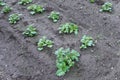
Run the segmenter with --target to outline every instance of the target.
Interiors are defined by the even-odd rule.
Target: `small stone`
[[[107,20],[107,17],[105,16],[104,15],[103,20]]]
[[[112,70],[115,68],[111,67]]]
[[[11,4],[14,5],[17,3],[17,0],[11,0]]]
[[[91,52],[94,52],[94,50],[91,50]]]

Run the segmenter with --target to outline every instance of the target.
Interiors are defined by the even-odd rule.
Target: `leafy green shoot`
[[[55,50],[55,54],[57,57],[56,62],[56,66],[58,70],[57,69],[56,75],[58,76],[62,76],[66,74],[66,72],[68,72],[73,65],[74,67],[75,61],[78,61],[78,57],[81,55],[76,51],[72,49],[71,51],[69,48],[65,49],[62,47],[60,48],[56,51]]]
[[[64,23],[66,24],[62,24],[59,28],[59,33],[71,33],[78,34],[78,26],[76,24],[72,23]]]
[[[100,10],[100,12],[112,12],[112,3],[108,2],[107,2],[103,4]]]
[[[0,6],[4,6],[6,3],[1,0],[0,1]]]
[[[91,3],[95,3],[95,0],[89,0],[90,2]]]
[[[59,12],[53,11],[52,11],[48,17],[50,19],[54,22],[57,22],[59,20],[60,16]]]
[[[52,41],[48,39],[44,36],[39,40],[39,41],[37,45],[38,45],[38,50],[41,51],[45,48],[44,47],[52,48],[53,46],[53,41]]]
[[[37,35],[37,30],[34,26],[33,28],[33,25],[28,25],[27,28],[23,33],[25,36],[29,37],[33,37]]]
[[[2,13],[8,13],[13,9],[11,7],[6,5],[7,6],[4,6],[1,12]]]
[[[42,13],[46,10],[40,5],[34,4],[31,5],[26,8],[32,12],[29,13],[33,15],[37,13]]]
[[[80,49],[86,49],[87,48],[95,45],[94,42],[93,38],[89,36],[84,35],[81,40],[82,46],[81,44]]]
[[[20,0],[21,1],[17,3],[19,4],[24,5],[26,5],[32,2],[32,0]]]
[[[9,23],[14,24],[16,24],[20,19],[21,14],[14,13],[16,14],[12,14],[10,15],[8,21],[9,19]]]

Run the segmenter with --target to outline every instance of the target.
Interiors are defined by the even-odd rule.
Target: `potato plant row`
[[[73,49],[72,50],[69,48],[65,49],[62,47],[55,51],[56,58],[57,56],[56,62],[56,66],[58,70],[57,70],[56,74],[57,76],[61,76],[65,75],[66,71],[67,73],[71,67],[74,66],[75,62],[79,60],[78,57],[80,56],[79,52],[78,52]],[[59,34],[70,34],[75,33],[73,34],[78,35],[79,30],[78,25],[77,25],[73,23],[69,22],[70,23],[65,23],[60,25],[59,30]],[[44,36],[40,39],[39,40],[37,44],[37,48],[39,52],[40,51],[44,50],[45,47],[50,48],[52,48],[54,44],[54,41],[50,40],[45,36]],[[81,42],[80,49],[85,49],[92,46],[95,46],[95,40],[90,36],[85,35],[81,38]],[[29,10],[31,15],[39,14],[44,13],[46,9],[42,6],[37,4],[32,4],[25,9]],[[31,25],[28,25],[26,29],[22,34],[27,37],[32,37],[37,36],[38,32],[36,27],[35,26],[30,24]],[[10,24],[16,24],[21,18],[22,14],[19,14],[15,13],[8,16],[10,17],[8,19]],[[55,23],[59,21],[60,17],[61,16],[59,12],[55,11],[51,11],[51,12],[48,17],[51,21]],[[100,10],[100,12],[112,12],[112,4],[108,2],[104,3],[106,4],[103,4]],[[12,11],[12,8],[9,6],[4,2],[0,0],[0,6],[3,6],[3,10],[2,8],[1,13],[2,13],[6,14]],[[26,5],[32,3],[32,0],[21,0],[17,3],[21,5]],[[93,3],[96,1],[94,0],[90,0],[91,3]]]

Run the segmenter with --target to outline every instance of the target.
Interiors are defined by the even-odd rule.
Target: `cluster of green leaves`
[[[41,51],[45,48],[43,47],[48,47],[49,48],[53,47],[53,41],[52,41],[48,39],[44,36],[39,40],[39,41],[37,45],[38,45],[38,50]]]
[[[22,5],[26,5],[32,2],[32,0],[20,0],[20,2],[17,2]]]
[[[76,24],[72,23],[64,23],[66,24],[62,24],[59,28],[59,33],[71,33],[78,34],[78,26]]]
[[[29,37],[33,37],[37,35],[37,30],[34,26],[33,28],[33,25],[30,25],[26,27],[28,28],[22,33],[26,36]]]
[[[57,76],[61,76],[65,75],[66,72],[69,71],[69,70],[73,65],[74,67],[75,61],[78,61],[78,58],[80,55],[77,51],[73,50],[68,49],[70,48],[65,49],[63,48],[59,48],[55,53],[56,57],[57,55],[56,65],[58,70],[57,70],[56,74]]]
[[[7,6],[4,6],[1,12],[2,13],[8,13],[13,9],[11,7],[6,5]]]
[[[16,24],[18,20],[19,22],[21,14],[18,14],[14,13],[16,14],[11,14],[9,17],[9,23],[14,24]]]
[[[95,45],[94,42],[93,38],[89,36],[84,35],[81,40],[82,45],[79,47],[82,49],[87,49],[85,48],[90,47]]]
[[[94,0],[88,0],[92,3],[94,3],[96,1]]]
[[[4,6],[6,3],[1,0],[0,1],[0,6]]]
[[[103,4],[100,10],[100,12],[112,12],[112,3],[108,2],[107,2]]]
[[[59,20],[60,16],[59,12],[53,11],[52,11],[48,17],[50,19],[54,22],[57,22]]]
[[[34,4],[31,5],[26,8],[31,11],[30,14],[35,15],[33,14],[39,13],[43,13],[45,9],[40,5]]]

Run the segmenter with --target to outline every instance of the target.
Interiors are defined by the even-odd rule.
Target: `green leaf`
[[[104,3],[101,7],[100,12],[112,12],[112,3],[108,2]]]
[[[18,23],[16,22],[20,20],[20,15],[15,13],[16,14],[12,14],[10,15],[8,21],[9,19],[9,23],[13,24]]]
[[[94,46],[94,41],[92,37],[84,35],[81,40],[82,45],[79,47],[82,49],[86,49],[88,47]]]
[[[37,35],[37,30],[34,26],[33,28],[33,25],[28,25],[27,28],[23,33],[25,36],[29,37],[33,37]]]
[[[21,1],[17,3],[19,4],[24,5],[26,5],[32,2],[32,0],[20,0]]]
[[[92,3],[94,3],[96,1],[94,0],[88,0]]]
[[[57,73],[56,71],[57,76],[61,76],[65,75],[66,71],[67,73],[71,67],[74,66],[76,60],[77,62],[78,60],[79,55],[80,56],[78,52],[74,50],[70,50],[70,48],[65,49],[61,47],[62,48],[60,48],[56,51],[55,52],[55,53],[57,57],[56,64],[57,69],[58,67]]]
[[[66,24],[62,24],[59,28],[59,33],[71,33],[78,34],[78,26],[76,24],[72,23],[64,23]]]
[[[38,48],[39,51],[43,50],[43,48]]]
[[[31,5],[26,8],[31,11],[30,14],[33,14],[31,15],[38,13],[43,13],[45,9],[40,5],[34,4]]]
[[[52,41],[48,39],[44,36],[39,40],[38,44],[38,48],[42,48],[46,47],[51,48],[53,47],[53,41]]]
[[[54,22],[57,22],[58,21],[60,17],[59,12],[53,11],[52,11],[48,17],[50,19]]]
[[[56,74],[57,76],[61,76],[65,74],[65,72],[61,70],[57,70]]]

